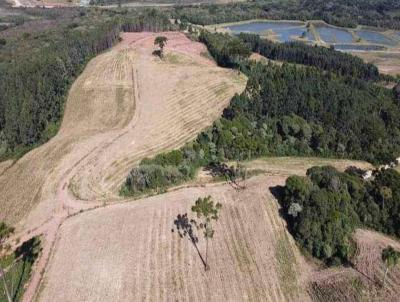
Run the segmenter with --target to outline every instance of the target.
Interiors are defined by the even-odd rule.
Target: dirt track
[[[112,201],[118,200],[118,189],[129,169],[138,161],[147,156],[152,156],[164,150],[176,148],[192,138],[219,116],[234,94],[243,90],[246,82],[245,77],[233,71],[217,67],[213,62],[201,55],[206,49],[202,44],[193,42],[180,33],[165,33],[169,40],[164,62],[152,55],[155,34],[147,33],[123,34],[123,42],[107,52],[93,59],[71,88],[62,125],[58,135],[46,144],[30,152],[10,167],[5,167],[0,177],[0,192],[2,199],[0,218],[17,226],[17,235],[22,241],[34,235],[44,234],[44,248],[36,272],[24,298],[28,302],[33,295],[40,280],[40,272],[45,268],[59,225],[68,215]]]
[[[142,158],[153,155],[166,149],[177,148],[215,120],[234,94],[244,89],[246,79],[233,71],[217,67],[210,61],[199,54],[206,49],[202,44],[192,42],[179,33],[169,33],[166,60],[162,62],[151,55],[153,48],[153,35],[145,33],[123,35],[125,40],[112,50],[93,59],[74,84],[70,92],[62,125],[58,135],[48,143],[30,152],[7,170],[0,177],[0,193],[2,197],[1,219],[13,224],[18,223],[19,229],[34,228],[51,218],[60,205],[54,199],[67,187],[81,199],[92,201],[118,199],[118,188],[132,165]]]
[[[115,301],[238,301],[242,300],[255,301],[307,301],[308,297],[305,293],[301,278],[305,265],[298,265],[302,260],[297,249],[287,231],[283,220],[279,216],[278,206],[268,187],[284,183],[285,177],[261,177],[251,179],[246,190],[238,191],[227,184],[197,188],[189,188],[145,199],[107,207],[86,213],[70,219],[62,226],[56,246],[56,252],[51,260],[51,264],[45,277],[39,301]],[[185,238],[181,239],[176,232],[171,232],[175,215],[190,211],[190,207],[196,197],[210,195],[223,204],[222,216],[216,226],[216,235],[210,246],[209,261],[212,269],[208,272],[204,272],[204,267],[193,245]],[[204,257],[204,240],[198,246]]]
[[[154,33],[124,34],[122,43],[92,60],[71,88],[61,129],[58,135],[48,143],[30,152],[15,164],[6,163],[0,167],[0,194],[4,197],[1,212],[6,220],[17,225],[17,236],[23,241],[37,234],[44,235],[43,251],[22,301],[30,301],[35,297],[40,301],[82,301],[193,300],[308,301],[309,297],[306,288],[315,268],[306,263],[288,234],[277,203],[269,191],[270,186],[282,185],[288,174],[303,174],[306,167],[315,163],[314,158],[308,162],[285,158],[263,166],[271,176],[259,176],[249,180],[248,189],[238,192],[228,185],[209,185],[198,188],[187,188],[146,199],[119,203],[118,189],[129,169],[142,158],[170,149],[179,147],[216,119],[234,94],[244,89],[246,79],[233,71],[219,68],[204,55],[207,49],[201,44],[192,42],[179,33],[166,33],[169,39],[165,59],[161,61],[152,56]],[[188,211],[196,197],[210,194],[224,204],[221,220],[217,225],[217,236],[211,245],[210,263],[213,269],[205,274],[199,258],[190,242],[171,232],[175,215]],[[338,161],[337,166],[341,168],[353,162]],[[254,168],[258,168],[264,164],[255,161]],[[329,272],[321,277],[329,278]],[[204,251],[202,242],[198,247]]]

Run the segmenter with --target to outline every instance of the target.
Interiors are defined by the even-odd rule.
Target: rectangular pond
[[[253,22],[235,25],[225,27],[235,34],[243,32],[248,33],[253,33],[261,35],[266,34],[267,31],[271,31],[272,34],[275,35],[278,41],[283,42],[293,41],[301,37],[302,38],[309,41],[314,40],[314,38],[311,32],[307,30],[304,23],[300,22],[274,21],[269,21],[263,22],[257,21]]]
[[[390,47],[400,45],[400,31],[391,31],[386,34],[369,29],[352,29],[336,27],[320,22],[311,22],[312,28],[307,28],[306,23],[299,21],[275,21],[267,20],[265,21],[255,21],[246,23],[229,25],[224,27],[229,30],[234,34],[238,34],[242,32],[263,35],[269,35],[280,42],[287,42],[299,40],[311,45],[317,40],[315,34],[324,42],[329,45],[334,45],[337,50],[350,51],[373,51],[384,50]],[[359,37],[363,41],[358,41]]]
[[[377,44],[381,44],[390,46],[394,46],[398,43],[397,42],[385,36],[384,34],[377,32],[366,30],[360,30],[355,33],[362,39],[368,42]]]
[[[313,41],[314,37],[310,31],[308,31],[306,27],[295,27],[297,28],[283,29],[278,29],[273,31],[277,34],[277,39],[281,42],[287,42],[296,40],[297,38],[301,38],[305,39],[309,41]]]
[[[351,33],[344,29],[337,28],[324,25],[318,25],[314,27],[321,39],[322,40],[327,43],[331,44],[340,43],[352,43],[353,41],[353,37]]]
[[[235,33],[245,32],[252,33],[262,34],[262,33],[267,31],[270,30],[275,31],[273,30],[289,29],[295,27],[299,27],[304,26],[304,23],[300,22],[289,22],[281,21],[283,22],[277,21],[266,21],[264,22],[256,21],[254,22],[246,23],[235,25],[228,26],[224,27]]]

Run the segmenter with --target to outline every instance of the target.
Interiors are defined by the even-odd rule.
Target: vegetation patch
[[[26,284],[31,276],[32,267],[40,251],[40,238],[35,237],[24,243],[11,254],[0,259],[0,266],[5,270],[5,281],[12,299],[12,301],[20,301],[24,292]],[[3,281],[0,292],[0,301],[4,302],[8,301]]]
[[[278,262],[279,266],[278,275],[283,288],[285,288],[285,295],[288,300],[294,299],[297,296],[298,290],[296,262],[296,258],[293,252],[293,249],[289,248],[290,244],[289,240],[287,236],[286,232],[282,232],[277,239],[277,243],[275,249],[275,256]]]
[[[351,168],[342,173],[331,167],[314,167],[308,170],[306,177],[290,176],[287,180],[281,198],[282,205],[291,232],[301,247],[314,256],[332,265],[349,262],[354,254],[354,246],[351,237],[356,227],[367,227],[393,236],[400,237],[399,219],[400,199],[400,173],[392,169],[379,171],[371,180],[365,181],[362,177],[362,171]]]
[[[360,0],[356,2],[349,0],[339,0],[332,2],[327,2],[324,0],[315,0],[311,1],[303,0],[296,1],[292,0],[267,0],[223,5],[204,4],[198,7],[188,6],[177,7],[171,10],[171,15],[175,18],[184,21],[204,25],[233,22],[255,19],[284,20],[322,20],[330,24],[343,27],[349,27],[354,28],[358,25],[365,25],[383,28],[400,29],[400,5],[398,1],[394,0],[385,1],[384,4],[379,0]]]
[[[249,78],[246,90],[240,95],[236,95],[232,100],[229,107],[224,110],[222,117],[209,128],[198,135],[197,139],[179,150],[173,151],[174,157],[179,158],[179,163],[159,161],[161,157],[143,161],[140,167],[133,169],[124,186],[123,191],[128,194],[149,189],[177,184],[192,178],[199,167],[214,165],[228,160],[240,161],[263,156],[310,156],[361,159],[374,163],[383,163],[394,160],[400,153],[400,145],[398,141],[400,126],[400,108],[393,90],[380,87],[370,80],[374,78],[375,71],[368,75],[375,68],[360,62],[351,72],[345,68],[352,64],[342,63],[342,53],[332,51],[311,52],[310,57],[315,56],[310,62],[317,67],[298,67],[286,64],[279,66],[271,64],[267,65],[246,60],[251,53],[248,43],[252,44],[252,36],[246,36],[242,39],[224,34],[214,34],[202,32],[199,39],[207,45],[210,53],[216,60],[219,65],[239,68]],[[305,50],[301,47],[287,45],[287,55],[301,58]],[[170,173],[168,182],[162,181],[153,173]],[[340,66],[344,66],[342,74],[329,73],[329,68],[340,70]],[[153,167],[148,171],[142,166],[154,164],[163,166],[158,168]],[[133,185],[138,180],[140,185]],[[152,185],[152,179],[157,181]],[[320,69],[327,68],[328,72]]]
[[[29,11],[31,17],[36,19],[29,28],[29,32],[24,32],[23,19],[21,24],[14,22],[11,28],[0,33],[0,39],[7,42],[0,47],[0,110],[0,160],[15,157],[20,157],[28,151],[44,143],[57,133],[63,114],[66,97],[72,83],[82,71],[88,61],[96,55],[108,49],[119,41],[119,32],[124,31],[135,31],[168,29],[173,28],[166,15],[153,10],[146,10],[139,12],[131,11],[121,15],[112,10],[100,12],[96,10],[85,11],[77,9],[73,9],[67,12],[55,10],[38,11],[34,10]],[[60,21],[50,21],[58,18]]]
[[[347,277],[341,277],[340,279],[332,277],[333,280],[328,280],[316,282],[312,283],[310,290],[310,294],[314,301],[320,302],[331,301],[368,301],[370,300],[366,293],[368,293],[366,285],[362,280],[360,276],[351,276]]]

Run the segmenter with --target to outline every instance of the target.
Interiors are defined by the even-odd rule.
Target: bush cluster
[[[360,175],[352,169],[342,173],[329,166],[323,167],[314,167],[308,170],[306,177],[292,176],[287,179],[281,200],[284,212],[290,229],[294,237],[301,246],[312,255],[330,264],[338,264],[348,261],[352,255],[354,249],[351,239],[351,235],[356,227],[367,227],[400,238],[400,173],[392,169],[380,171],[372,180],[364,181]]]

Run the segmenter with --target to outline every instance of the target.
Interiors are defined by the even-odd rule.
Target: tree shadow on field
[[[32,265],[37,258],[41,250],[40,245],[40,241],[38,238],[34,237],[25,242],[19,247],[16,249],[15,254],[16,259],[19,259],[19,261],[23,261],[23,263],[16,287],[13,291],[13,296],[12,301],[16,301],[20,293],[23,289],[23,280],[28,263]]]
[[[219,177],[224,178],[230,186],[236,190],[243,190],[245,187],[245,185],[240,185],[238,182],[238,176],[233,166],[229,167],[228,165],[224,163],[214,162],[205,167],[205,170],[209,172],[213,178]]]
[[[183,214],[178,214],[175,220],[174,219],[174,224],[181,239],[182,238],[188,238],[193,245],[197,252],[205,268],[207,268],[207,265],[197,245],[198,241],[198,237],[196,236],[194,232],[194,228],[196,227],[196,221],[192,219],[190,221],[187,214],[187,213]],[[174,229],[171,229],[172,232],[174,232]]]
[[[380,280],[378,279],[374,279],[369,276],[363,272],[358,268],[354,262],[350,261],[348,261],[347,266],[352,268],[353,269],[368,281],[374,285],[377,286],[382,286],[382,284]]]
[[[288,216],[284,213],[282,205],[282,201],[284,190],[284,186],[278,185],[277,186],[271,187],[269,187],[269,191],[278,202],[280,204],[281,208],[279,209],[279,213],[282,218],[286,219],[287,217]]]

